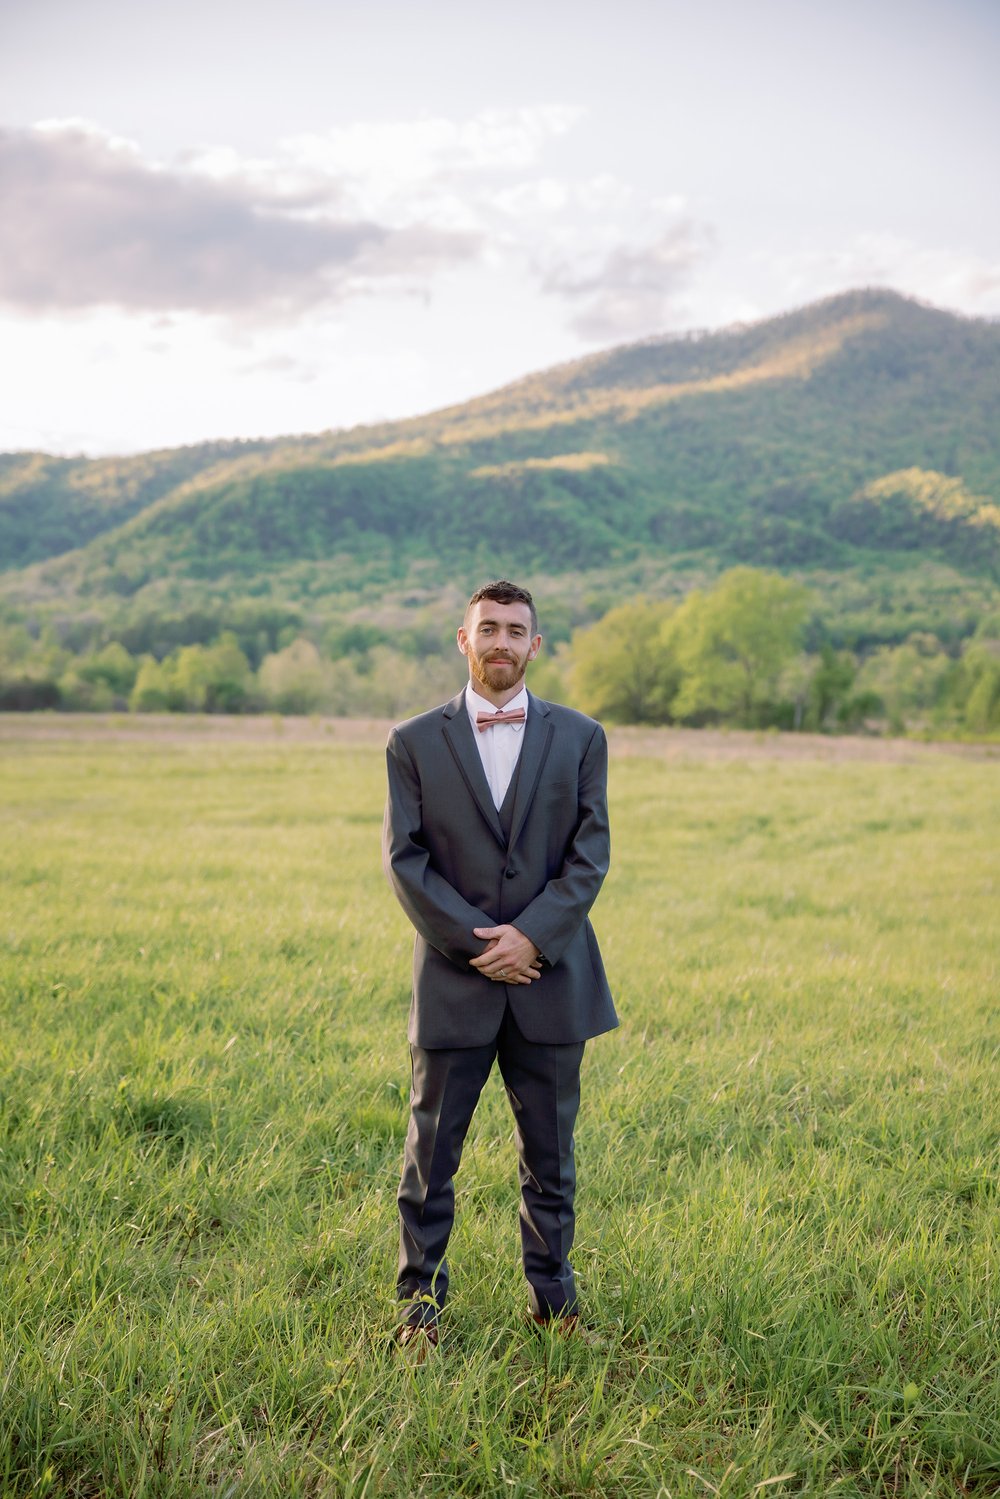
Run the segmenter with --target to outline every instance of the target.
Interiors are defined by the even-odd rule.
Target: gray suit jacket
[[[504,836],[473,736],[462,691],[449,703],[396,726],[387,745],[388,794],[383,837],[383,863],[399,901],[416,930],[409,1038],[424,1048],[479,1046],[495,1037],[507,1002],[521,1031],[530,1041],[561,1044],[582,1041],[618,1025],[598,945],[587,916],[609,867],[609,835],[606,796],[607,744],[600,724],[567,707],[531,698],[519,764],[509,842]],[[468,963],[486,947],[472,929],[512,922],[537,945],[544,957],[542,977],[528,985],[503,985],[484,977]]]

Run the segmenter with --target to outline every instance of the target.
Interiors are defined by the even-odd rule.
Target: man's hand
[[[470,964],[490,980],[508,984],[527,984],[540,977],[539,948],[513,925],[504,924],[494,927],[473,929],[475,936],[487,942],[487,946],[482,954],[470,960]]]

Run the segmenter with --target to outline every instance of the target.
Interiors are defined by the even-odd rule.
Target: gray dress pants
[[[575,1283],[569,1257],[574,1231],[575,1166],[573,1133],[580,1100],[580,1070],[585,1043],[554,1045],[528,1042],[520,1033],[508,1005],[497,1037],[488,1045],[470,1048],[426,1049],[411,1044],[412,1075],[410,1118],[399,1190],[400,1250],[397,1289],[403,1320],[433,1322],[444,1303],[448,1285],[446,1249],[454,1218],[454,1182],[469,1124],[495,1059],[498,1064],[514,1116],[521,1196],[520,1221],[522,1256],[532,1312],[547,1319],[576,1311]]]

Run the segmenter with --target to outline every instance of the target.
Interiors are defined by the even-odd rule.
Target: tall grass
[[[9,727],[0,747],[5,888],[0,917],[0,1235],[0,1493],[13,1496],[370,1495],[989,1495],[1000,1485],[998,798],[997,765],[930,754],[912,763],[780,762],[763,751],[723,763],[616,757],[611,771],[615,864],[595,914],[624,1025],[588,1048],[580,1126],[577,1266],[593,1344],[531,1331],[518,1259],[511,1119],[498,1084],[483,1097],[460,1174],[451,1299],[440,1357],[416,1371],[391,1346],[396,1180],[406,1119],[409,932],[382,879],[377,848],[384,780],[379,743],[109,739],[68,726],[65,738],[26,746]]]

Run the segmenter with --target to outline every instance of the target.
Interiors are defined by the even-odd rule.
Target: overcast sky
[[[884,285],[966,314],[1000,317],[1000,0],[492,0],[249,0],[144,6],[128,0],[0,0],[0,448],[112,454],[220,437],[306,432],[434,410],[581,353],[665,332],[760,318],[856,285]]]

